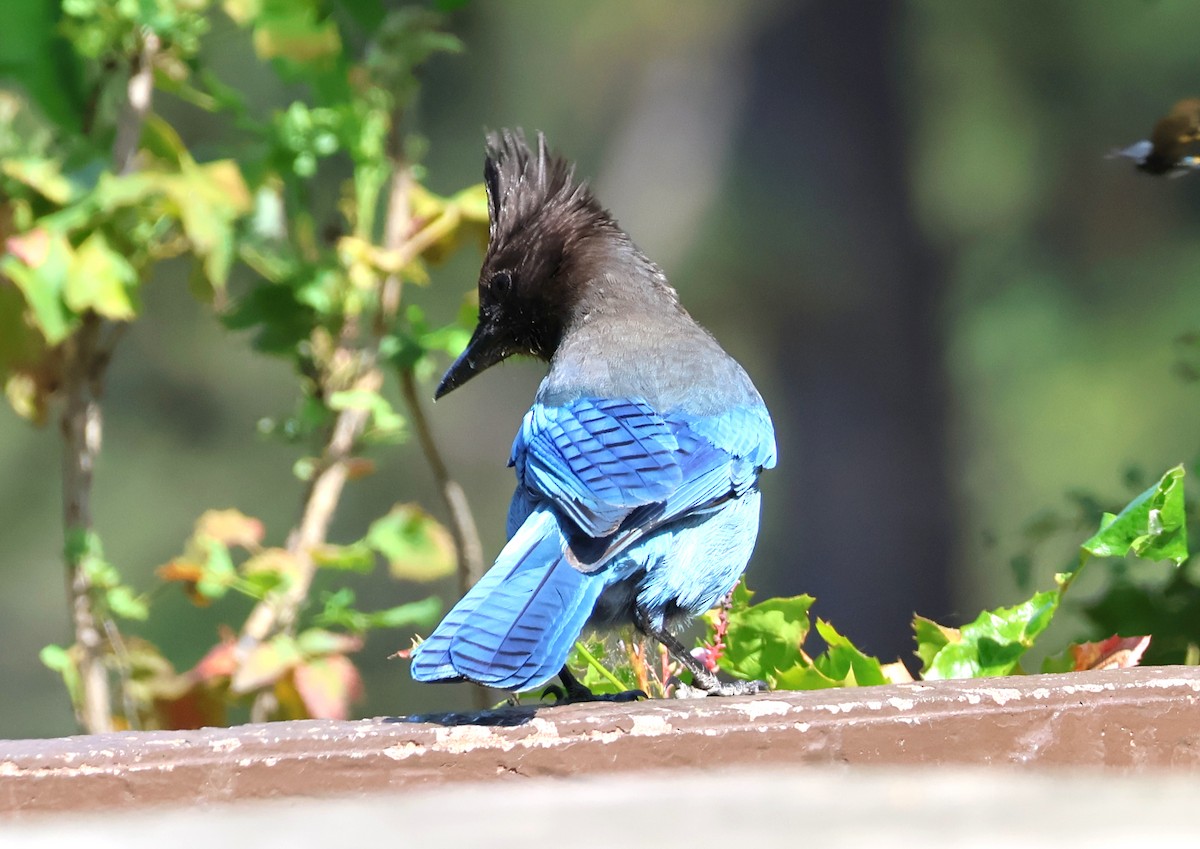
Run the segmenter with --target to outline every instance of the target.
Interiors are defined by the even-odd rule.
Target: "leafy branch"
[[[1098,530],[1080,545],[1078,560],[1055,578],[1055,588],[1038,592],[1020,604],[983,611],[975,620],[957,629],[916,615],[913,622],[921,680],[999,676],[1023,673],[1021,661],[1045,631],[1083,569],[1092,559],[1133,556],[1146,561],[1168,561],[1178,567],[1188,559],[1183,466],[1169,469],[1158,482],[1129,502],[1118,514],[1104,514]],[[811,655],[804,648],[813,628],[809,613],[815,599],[806,595],[754,602],[752,592],[740,584],[721,606],[705,615],[706,631],[693,654],[713,670],[719,669],[741,680],[766,680],[773,689],[811,689],[896,683],[915,680],[903,662],[885,663],[863,652],[825,620],[817,619],[815,629],[825,650]],[[599,640],[578,645],[572,660],[581,680],[600,694],[636,688],[652,693],[668,695],[679,669],[665,664],[658,668],[630,646],[640,645],[637,638],[623,637],[615,648]],[[1041,671],[1054,672],[1137,664],[1152,640],[1149,635],[1113,636],[1099,641],[1074,643],[1043,661]]]
[[[279,4],[177,0],[124,4],[76,0],[59,11],[31,14],[38,0],[14,0],[0,15],[45,23],[44,40],[70,48],[68,97],[46,68],[45,52],[31,51],[13,73],[31,95],[0,91],[0,223],[6,251],[0,259],[0,375],[13,408],[38,424],[60,403],[64,443],[64,525],[75,638],[70,647],[47,646],[41,659],[62,676],[85,730],[223,722],[228,708],[250,703],[256,716],[344,716],[362,686],[349,654],[360,648],[366,629],[410,627],[431,621],[441,607],[436,598],[379,610],[358,610],[349,586],[313,599],[316,571],[369,572],[382,557],[397,578],[421,581],[479,569],[479,543],[462,490],[450,476],[416,400],[416,382],[440,352],[457,353],[467,335],[459,321],[431,329],[403,289],[429,283],[429,265],[482,235],[487,216],[481,186],[444,199],[421,186],[420,141],[403,127],[423,62],[461,47],[428,10],[310,0]],[[90,514],[91,480],[100,445],[103,381],[120,331],[140,313],[139,288],[162,260],[182,255],[197,260],[192,290],[213,306],[229,329],[253,331],[258,350],[290,361],[303,394],[299,409],[273,433],[317,449],[294,466],[304,488],[298,519],[280,548],[266,546],[263,524],[234,510],[205,511],[181,554],[157,570],[162,583],[149,593],[135,592],[106,558]],[[374,470],[369,451],[405,440],[405,422],[384,395],[385,377],[395,367],[421,445],[434,469],[455,530],[450,534],[415,504],[397,504],[349,545],[330,544],[329,527],[347,483]],[[181,673],[148,641],[122,633],[116,620],[146,620],[157,590],[178,585],[203,608],[235,592],[256,602],[237,631],[222,624],[220,640],[194,668]],[[218,6],[250,36],[260,57],[306,95],[266,118],[252,114],[238,93],[203,66],[201,47]],[[204,110],[233,117],[241,141],[225,158],[198,163],[174,129],[153,110],[156,88]],[[352,166],[336,214],[318,222],[312,202],[324,165],[336,158]],[[238,261],[251,272],[238,298],[225,293],[225,279]],[[355,46],[348,48],[341,26],[355,27]]]

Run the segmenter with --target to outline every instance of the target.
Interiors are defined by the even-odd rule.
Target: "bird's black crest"
[[[550,152],[543,134],[538,132],[536,149],[530,149],[521,130],[502,129],[488,134],[484,175],[489,204],[491,250],[495,251],[512,241],[519,232],[541,225],[584,225],[611,221],[610,217],[591,193],[585,181],[576,181],[574,166],[567,160]]]

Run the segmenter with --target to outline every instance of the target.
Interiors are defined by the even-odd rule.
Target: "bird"
[[[692,684],[677,686],[676,695],[743,695],[767,689],[763,681],[723,681],[691,655],[674,633],[681,624],[718,604],[743,575],[756,541],[760,517],[759,474],[776,465],[777,453],[772,417],[747,373],[684,308],[662,270],[639,249],[566,159],[550,151],[541,132],[532,148],[520,129],[488,133],[484,172],[490,232],[478,284],[479,318],[469,341],[435,389],[438,400],[486,369],[515,355],[548,362],[548,370],[516,434],[509,459],[517,480],[507,519],[508,540],[493,565],[411,653],[411,676],[421,682],[468,681],[513,693],[536,689],[558,676],[562,683],[546,687],[562,702],[599,698],[570,673],[565,661],[585,627],[605,629],[629,624],[658,641],[692,674]],[[634,689],[610,698],[632,699],[646,696]]]
[[[1158,176],[1179,177],[1200,167],[1200,157],[1195,155],[1200,137],[1200,99],[1188,98],[1176,102],[1170,112],[1158,121],[1153,128],[1150,139],[1141,140],[1127,147],[1113,150],[1109,158],[1126,158],[1134,161],[1136,167],[1143,172]]]

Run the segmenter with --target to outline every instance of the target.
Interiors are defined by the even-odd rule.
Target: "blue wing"
[[[512,460],[519,483],[509,515],[509,542],[485,577],[464,597],[413,655],[412,676],[425,681],[468,679],[502,689],[527,689],[546,681],[560,669],[603,590],[625,576],[607,566],[617,554],[674,519],[715,508],[753,485],[760,470],[775,465],[775,445],[770,420],[763,407],[737,407],[717,416],[661,415],[638,399],[581,399],[560,407],[534,406],[525,418],[513,445]]]
[[[624,399],[581,399],[559,408],[537,405],[528,413],[515,440],[511,460],[517,471],[518,493],[533,501],[550,500],[588,537],[599,538],[613,533],[634,507],[663,501],[682,484],[683,472],[678,456],[678,442],[667,422],[643,401]]]

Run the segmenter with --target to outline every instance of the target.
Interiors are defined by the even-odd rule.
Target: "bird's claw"
[[[632,702],[649,698],[644,691],[637,689],[608,694],[597,694],[585,687],[581,687],[577,690],[573,689],[569,692],[559,685],[549,685],[543,691],[541,697],[545,699],[553,695],[555,705],[561,705],[588,702],[613,702],[617,703]]]
[[[554,697],[555,703],[561,703],[567,698],[567,694],[564,688],[555,684],[550,684],[542,692],[540,697],[543,701],[552,696]]]
[[[739,680],[733,682],[721,683],[711,689],[687,684],[676,680],[673,693],[675,698],[680,699],[703,698],[710,696],[718,696],[722,697],[752,695],[769,691],[769,685],[764,681],[755,680],[751,681]]]

